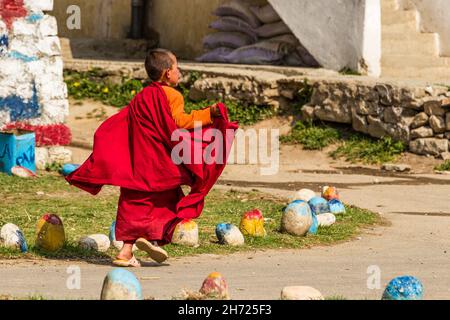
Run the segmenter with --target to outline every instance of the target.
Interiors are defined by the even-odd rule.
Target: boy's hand
[[[218,106],[217,105],[216,103],[215,105],[214,105],[210,107],[211,113],[211,117],[215,118],[219,118],[221,117],[221,113]]]

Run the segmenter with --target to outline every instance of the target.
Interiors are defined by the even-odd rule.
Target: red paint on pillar
[[[0,0],[0,17],[5,23],[8,29],[11,30],[13,22],[17,19],[21,18],[26,17],[28,13],[24,6],[23,0]]]
[[[20,129],[30,131],[34,131],[36,136],[36,147],[51,146],[65,146],[71,143],[72,136],[70,128],[63,124],[45,125],[32,125],[25,123],[17,122],[15,123],[10,123],[3,127],[3,130]]]

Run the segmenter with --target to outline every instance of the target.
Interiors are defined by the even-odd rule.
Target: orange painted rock
[[[267,233],[264,227],[264,219],[262,214],[260,210],[256,209],[251,211],[244,214],[241,220],[239,228],[243,235],[257,237],[265,237]]]
[[[337,188],[328,186],[324,186],[326,187],[323,187],[322,196],[324,198],[328,201],[332,200],[334,199],[339,200],[339,194]]]
[[[63,224],[61,219],[57,215],[51,214],[46,214],[39,220],[37,225],[36,232],[37,233],[36,246],[40,248],[51,252],[55,252],[61,249],[65,242],[65,234]]]
[[[225,280],[221,274],[217,272],[213,272],[205,279],[200,290],[200,293],[206,296],[226,300],[230,299],[228,290],[228,286]]]
[[[199,240],[198,227],[197,223],[192,220],[187,219],[180,222],[176,227],[172,239],[172,243],[186,246],[197,247],[199,244]]]

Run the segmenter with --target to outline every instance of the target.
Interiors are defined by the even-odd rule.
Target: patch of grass
[[[349,300],[345,297],[340,295],[337,295],[333,296],[325,297],[325,300],[332,301],[338,301]]]
[[[353,134],[335,150],[329,154],[334,158],[342,158],[353,163],[360,161],[367,164],[379,164],[396,160],[398,156],[406,150],[404,143],[395,141],[390,137],[386,137],[379,139],[375,139],[358,134]]]
[[[290,144],[295,143],[299,143],[303,145],[305,149],[310,150],[320,150],[338,141],[341,135],[338,130],[328,126],[324,125],[318,126],[311,122],[297,122],[289,135],[280,137],[280,142]]]
[[[359,76],[363,75],[359,72],[350,68],[346,67],[345,67],[338,72],[342,75],[351,75]]]
[[[446,161],[440,165],[436,166],[435,169],[435,170],[440,171],[450,171],[450,160],[448,160]]]
[[[116,215],[118,196],[118,190],[108,186],[96,197],[69,186],[61,176],[44,172],[38,179],[20,179],[0,173],[0,192],[2,199],[0,206],[0,225],[12,222],[21,228],[29,245],[29,253],[24,254],[12,249],[0,248],[0,258],[29,258],[76,259],[102,261],[108,261],[118,253],[114,247],[104,254],[78,248],[78,241],[82,236],[98,233],[108,234],[110,226]],[[212,254],[226,254],[235,252],[261,249],[302,248],[318,245],[326,245],[348,240],[357,235],[361,227],[377,224],[381,222],[380,217],[372,212],[348,206],[347,214],[338,216],[336,224],[328,228],[320,228],[318,234],[300,238],[279,232],[279,224],[285,203],[279,199],[272,196],[256,192],[243,193],[232,190],[228,192],[212,191],[207,198],[205,208],[201,217],[196,220],[199,226],[200,248],[191,248],[173,244],[165,246],[171,257],[178,257],[205,253]],[[258,207],[270,221],[266,222],[267,238],[247,238],[244,247],[230,247],[217,244],[215,228],[218,223],[227,222],[239,225],[241,214]],[[57,253],[48,253],[35,248],[35,229],[38,219],[46,213],[56,213],[63,219],[67,239],[65,247]],[[144,257],[143,253],[138,253],[137,257]]]

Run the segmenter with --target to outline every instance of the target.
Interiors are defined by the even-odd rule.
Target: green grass
[[[305,149],[310,150],[321,150],[326,147],[337,142],[341,136],[338,130],[328,126],[322,125],[323,126],[318,126],[313,123],[303,122],[297,122],[289,135],[280,137],[280,142],[289,144],[298,143],[303,145]]]
[[[22,179],[0,174],[0,192],[3,196],[0,205],[0,224],[13,223],[19,226],[25,234],[29,247],[29,253],[23,254],[10,248],[0,248],[0,258],[20,258],[87,259],[108,260],[118,252],[114,248],[105,253],[99,253],[81,249],[76,245],[81,236],[97,233],[108,234],[110,225],[115,218],[118,193],[115,188],[107,187],[97,198],[67,185],[62,177],[53,173],[43,173],[38,179]],[[231,190],[225,193],[213,190],[207,198],[204,211],[201,217],[195,221],[199,224],[200,248],[192,248],[170,244],[166,248],[172,258],[203,253],[222,254],[261,249],[302,248],[318,245],[326,245],[348,240],[357,235],[360,227],[378,224],[380,220],[379,216],[368,211],[348,206],[348,213],[337,217],[337,223],[330,228],[320,228],[317,235],[300,238],[278,232],[279,224],[285,203],[277,198],[257,192],[244,193]],[[246,245],[239,247],[231,247],[219,245],[215,236],[215,227],[218,223],[227,222],[239,225],[241,214],[258,207],[271,222],[266,222],[267,238],[246,238]],[[56,253],[43,252],[35,247],[35,227],[38,220],[44,213],[56,213],[63,219],[67,239],[65,247]]]
[[[402,142],[398,142],[389,137],[385,137],[380,139],[375,139],[358,134],[353,134],[341,143],[342,144],[334,151],[329,154],[334,158],[344,158],[345,160],[353,163],[358,162],[362,162],[366,164],[379,164],[394,161],[407,149]]]
[[[446,161],[440,165],[436,166],[435,169],[435,170],[440,171],[450,171],[450,160],[448,160]]]

